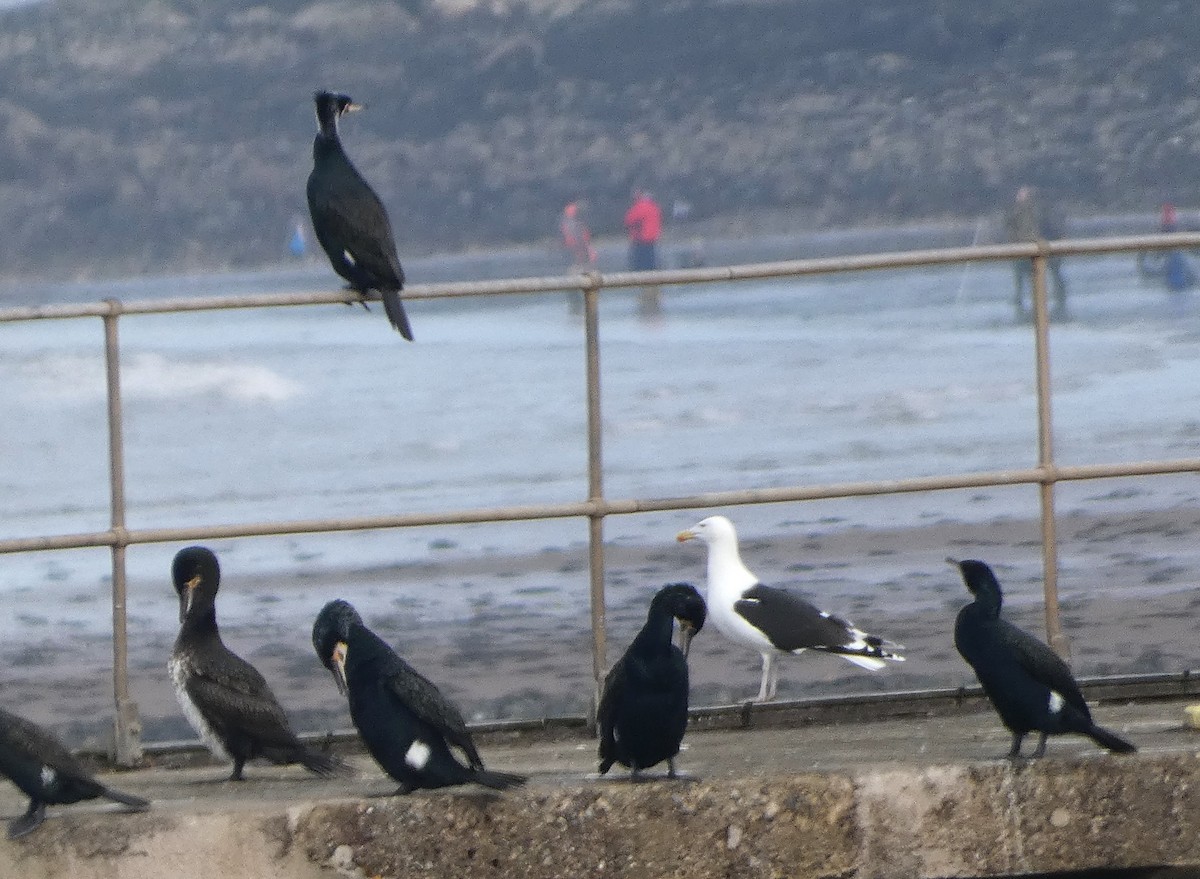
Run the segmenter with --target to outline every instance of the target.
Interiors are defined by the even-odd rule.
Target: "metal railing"
[[[1059,467],[1054,461],[1046,284],[1047,263],[1052,257],[1200,247],[1200,233],[1177,234],[982,246],[649,272],[595,273],[507,280],[410,286],[404,293],[408,300],[582,291],[585,335],[588,487],[586,499],[576,502],[452,510],[444,512],[274,521],[177,528],[127,529],[121,389],[119,321],[124,316],[355,302],[355,294],[339,291],[166,299],[20,307],[0,310],[0,323],[100,317],[104,326],[110,480],[110,527],[104,531],[0,539],[0,554],[109,546],[112,566],[114,757],[119,764],[133,764],[141,757],[140,722],[129,690],[126,621],[126,549],[132,545],[222,538],[322,533],[435,525],[586,517],[589,524],[589,575],[594,680],[602,681],[606,668],[604,519],[608,516],[659,511],[1028,484],[1039,485],[1047,636],[1056,650],[1068,652],[1058,608],[1054,491],[1056,482],[1200,471],[1200,458]],[[649,498],[609,498],[604,494],[598,297],[604,289],[753,280],[1022,259],[1032,260],[1039,463],[1035,467],[913,478],[714,492],[688,496]]]

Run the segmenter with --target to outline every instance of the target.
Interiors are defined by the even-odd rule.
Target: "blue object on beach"
[[[1168,252],[1166,261],[1165,278],[1168,289],[1174,292],[1184,291],[1194,285],[1196,281],[1196,274],[1184,253],[1176,250]]]
[[[304,233],[301,226],[297,224],[289,243],[289,248],[292,254],[298,257],[303,256],[306,251],[306,242]]]

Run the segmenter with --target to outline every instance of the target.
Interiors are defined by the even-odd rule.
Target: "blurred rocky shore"
[[[984,5],[925,0],[894,4],[886,0],[724,3],[713,0],[570,2],[286,2],[258,5],[241,0],[126,0],[98,5],[78,0],[45,0],[1,12],[0,75],[12,86],[0,105],[0,263],[6,276],[67,278],[254,268],[284,262],[294,227],[308,222],[303,192],[313,128],[310,94],[316,86],[342,89],[370,106],[343,126],[349,150],[388,205],[404,257],[535,244],[552,247],[562,204],[582,197],[594,234],[619,241],[621,214],[632,183],[646,184],[670,207],[688,209],[671,231],[677,238],[757,238],[842,228],[952,221],[976,230],[978,219],[996,213],[1020,183],[1033,183],[1072,216],[1154,212],[1161,201],[1198,205],[1195,70],[1190,59],[1200,26],[1188,3],[1132,0],[1026,0]]]

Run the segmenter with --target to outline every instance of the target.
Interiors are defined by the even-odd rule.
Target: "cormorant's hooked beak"
[[[697,631],[690,621],[679,619],[679,646],[683,653],[685,658],[689,655],[690,644]]]
[[[956,567],[960,565],[960,560],[959,560],[952,557],[948,556],[943,560],[947,563]]]
[[[184,622],[189,614],[192,606],[196,589],[202,581],[202,577],[198,573],[184,584],[185,588],[180,597],[180,623]]]
[[[343,114],[360,111],[366,109],[367,105],[364,103],[351,102],[346,105],[342,111]]]
[[[697,536],[695,532],[691,530],[685,530],[678,532],[676,538],[677,542],[685,542],[696,538]]]
[[[332,671],[338,689],[340,694],[346,695],[347,691],[347,684],[345,670],[345,666],[347,650],[347,645],[345,641],[340,641],[335,644],[331,655]]]

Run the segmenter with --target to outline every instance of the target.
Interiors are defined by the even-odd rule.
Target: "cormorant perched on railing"
[[[759,692],[753,701],[764,702],[775,698],[778,678],[776,658],[781,654],[798,654],[808,650],[833,654],[866,669],[877,670],[885,667],[887,661],[900,662],[905,658],[897,652],[899,645],[858,629],[846,620],[826,612],[784,589],[764,585],[741,561],[735,527],[727,517],[710,516],[677,535],[678,542],[700,539],[708,546],[706,603],[711,621],[725,637],[759,651],[762,656],[762,674]]]
[[[168,666],[184,716],[216,757],[233,760],[232,782],[242,780],[245,761],[261,756],[277,764],[299,763],[318,775],[327,776],[346,771],[346,767],[334,757],[307,749],[296,737],[268,684],[254,667],[228,649],[221,640],[216,619],[215,602],[221,572],[215,554],[205,547],[191,546],[177,552],[172,567],[174,585],[179,597],[181,626]]]
[[[640,771],[667,760],[669,778],[676,778],[675,762],[687,725],[689,684],[686,656],[691,639],[704,625],[706,609],[704,600],[692,584],[678,583],[665,586],[652,599],[645,624],[621,658],[606,676],[597,716],[600,731],[599,772],[605,774],[615,762],[630,768],[632,777],[637,777]],[[671,643],[675,619],[679,620],[683,650]]]
[[[92,777],[60,741],[47,732],[28,720],[0,709],[0,771],[30,798],[29,807],[23,815],[9,823],[8,834],[10,839],[22,837],[35,829],[44,821],[46,804],[66,804],[103,797],[142,811],[151,805],[147,800],[106,787]]]
[[[414,339],[400,296],[405,278],[396,250],[390,222],[383,204],[346,155],[338,135],[338,120],[343,114],[362,108],[345,95],[320,90],[314,95],[318,127],[313,146],[314,165],[307,182],[307,198],[316,237],[330,259],[333,269],[348,282],[348,287],[363,296],[370,290],[379,291],[389,322],[408,340]]]
[[[991,568],[981,560],[946,560],[960,569],[965,584],[975,600],[962,608],[956,619],[954,635],[956,649],[973,669],[984,691],[1013,737],[1008,759],[1018,760],[1024,735],[1036,731],[1041,736],[1032,757],[1038,758],[1044,755],[1048,735],[1075,733],[1086,735],[1108,750],[1119,753],[1133,753],[1135,746],[1114,733],[1095,724],[1081,691],[1065,661],[1046,644],[1000,617],[1002,598],[1001,588]]]
[[[525,783],[526,776],[485,769],[460,711],[428,680],[418,673],[365,625],[353,606],[341,599],[326,603],[313,624],[313,645],[320,660],[332,673],[339,690],[348,696],[350,715],[365,745],[382,769],[400,784],[397,794],[469,783],[474,783],[495,789],[505,789]],[[466,766],[456,758],[450,747],[457,748],[466,760]]]

